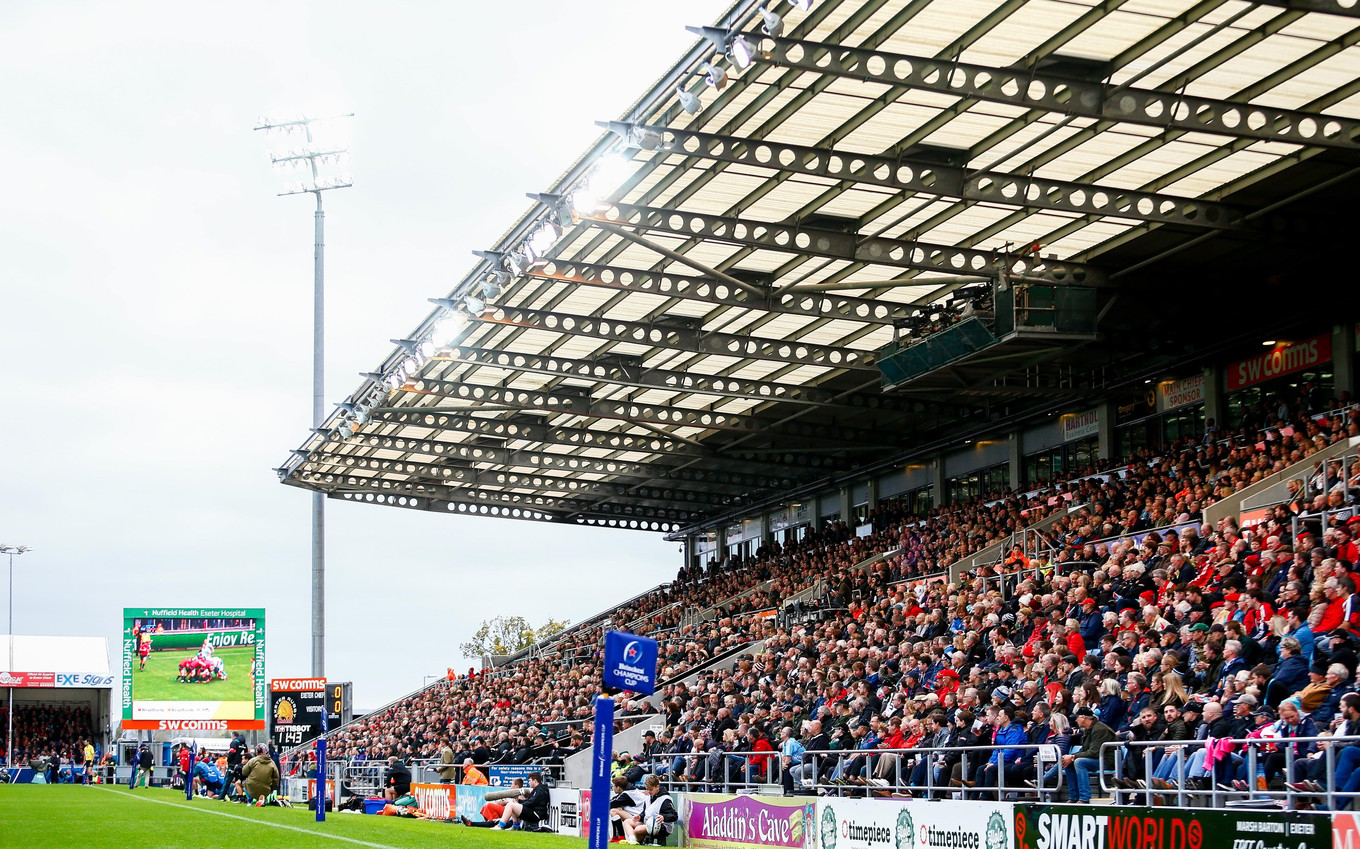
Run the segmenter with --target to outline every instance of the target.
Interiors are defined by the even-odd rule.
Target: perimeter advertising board
[[[256,608],[129,608],[124,610],[121,715],[123,729],[189,731],[265,730],[267,700],[265,672],[265,610]]]
[[[1013,849],[1012,828],[1015,805],[1004,803],[941,800],[928,802],[834,798],[827,797],[817,802],[817,832],[820,849]],[[1084,846],[1079,849],[1096,849]]]
[[[758,846],[781,847],[785,849],[812,849],[816,846],[814,833],[817,804],[808,798],[763,797],[759,796],[696,793],[685,795],[685,810],[680,814],[685,830],[683,845],[700,849],[734,849]]]
[[[1113,807],[1107,812],[1087,806],[1063,805],[1017,805],[1014,826],[1016,849],[1331,849],[1333,830],[1325,817],[1274,810],[1186,810],[1171,808]]]

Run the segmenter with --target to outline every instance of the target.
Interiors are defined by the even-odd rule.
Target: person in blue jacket
[[[976,774],[975,786],[979,788],[999,786],[1003,775],[1005,787],[1023,788],[1024,769],[1035,750],[1015,747],[1029,743],[1025,729],[1014,722],[1016,710],[1011,704],[1003,704],[994,716],[997,727],[993,742],[996,749],[986,763],[981,766]],[[988,794],[978,793],[975,798],[989,798]]]
[[[216,766],[202,761],[197,761],[193,768],[193,779],[196,785],[210,798],[217,798],[222,795],[224,788],[224,775]]]
[[[1309,664],[1303,653],[1302,645],[1297,638],[1290,636],[1281,640],[1279,647],[1281,660],[1275,669],[1265,695],[1265,703],[1273,708],[1290,695],[1301,690],[1309,684],[1310,680],[1308,676]]]

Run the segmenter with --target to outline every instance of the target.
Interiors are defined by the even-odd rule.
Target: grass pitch
[[[134,700],[185,701],[214,701],[253,702],[254,694],[253,680],[250,673],[255,651],[254,647],[219,648],[214,654],[223,660],[228,676],[227,680],[183,683],[175,681],[180,661],[197,654],[197,650],[153,651],[148,658],[145,670],[138,670],[138,664],[134,661],[132,675]]]
[[[328,814],[325,823],[315,823],[315,814],[305,809],[259,808],[204,799],[186,800],[183,792],[164,789],[129,789],[120,785],[0,785],[0,846],[27,849],[129,849],[184,849],[349,849],[358,845],[379,849],[413,849],[434,846],[475,849],[583,849],[586,840],[555,835],[495,831],[446,823],[354,814]]]

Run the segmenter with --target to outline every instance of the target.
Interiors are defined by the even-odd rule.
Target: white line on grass
[[[292,831],[328,839],[341,841],[379,849],[399,849],[395,847],[327,833],[323,831],[303,828],[234,814],[197,805],[181,805],[172,801],[131,794],[119,794],[129,796],[136,799],[175,807],[180,809],[212,814],[259,825]],[[216,800],[204,800],[204,804],[211,804]],[[111,788],[100,786],[110,792],[117,792]]]

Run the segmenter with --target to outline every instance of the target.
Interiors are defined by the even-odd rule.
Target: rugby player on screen
[[[149,633],[139,629],[136,635],[137,647],[137,651],[139,658],[139,671],[144,671],[145,667],[151,648],[151,637]]]

